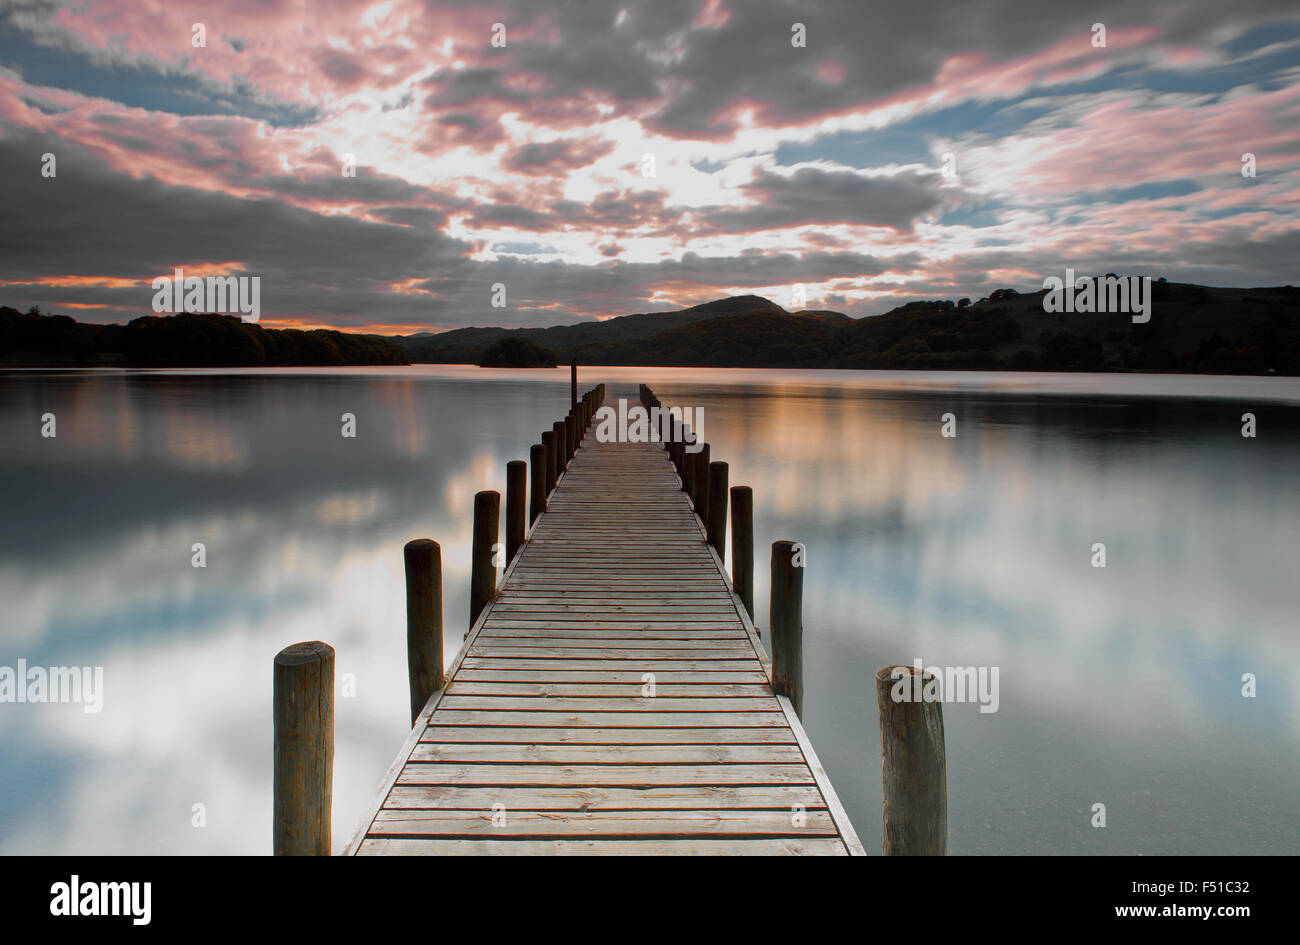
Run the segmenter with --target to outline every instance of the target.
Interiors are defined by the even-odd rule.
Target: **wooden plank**
[[[797,783],[815,784],[805,764],[729,764],[717,763],[668,765],[658,764],[631,765],[455,764],[410,762],[402,768],[397,784],[441,784],[574,786],[578,785],[635,786],[700,784],[715,785],[746,785]]]
[[[785,727],[622,727],[615,729],[592,727],[493,725],[431,725],[419,732],[419,740],[435,744],[467,743],[516,744],[542,744],[546,743],[624,745],[653,744],[797,744],[795,736]],[[403,758],[414,753],[414,742]]]
[[[609,840],[587,839],[543,840],[466,840],[454,839],[368,838],[361,843],[357,852],[362,855],[487,856],[592,855],[622,855],[639,856],[672,855],[734,856],[747,855],[835,856],[848,855],[840,839],[815,838],[745,839]]]
[[[618,764],[659,765],[724,763],[733,764],[771,764],[800,765],[804,759],[798,744],[629,745],[533,744],[454,743],[445,745],[421,741],[410,755],[410,762],[438,762],[458,764],[543,764],[553,765]]]
[[[610,728],[669,727],[785,727],[785,718],[781,712],[594,712],[570,713],[535,711],[499,711],[446,709],[440,706],[431,718],[431,725],[509,725]]]
[[[382,810],[370,829],[370,836],[424,836],[448,838],[471,836],[495,839],[535,839],[549,836],[623,838],[627,837],[673,839],[722,837],[755,838],[813,836],[836,837],[835,825],[825,809],[793,813],[788,810],[760,810],[548,811],[514,810],[503,805],[496,810]]]
[[[674,713],[679,712],[744,713],[771,713],[781,711],[774,696],[744,697],[734,696],[713,698],[706,694],[690,697],[656,697],[604,695],[581,697],[458,694],[450,691],[440,704],[439,713],[452,710],[475,711],[523,711],[577,713],[597,712],[614,713]]]
[[[405,785],[393,788],[385,805],[386,810],[430,809],[435,810],[483,810],[484,800],[504,804],[508,810],[576,810],[645,811],[680,809],[766,809],[787,810],[798,804],[809,810],[825,809],[821,794],[814,785],[721,786],[687,786],[640,788],[601,787],[500,787],[487,794],[480,789],[440,785]]]

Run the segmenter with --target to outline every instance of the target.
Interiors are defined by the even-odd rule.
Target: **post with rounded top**
[[[506,561],[507,565],[512,561],[525,540],[526,530],[526,504],[527,464],[519,460],[507,462],[506,535]]]
[[[577,444],[577,418],[575,410],[571,410],[565,419],[565,431],[566,449],[567,457],[571,462],[576,452]]]
[[[334,749],[334,678],[335,656],[333,648],[318,641],[297,643],[280,650],[273,662],[273,854],[278,855],[331,855],[332,774]]]
[[[553,425],[553,431],[556,442],[557,480],[561,473],[567,471],[567,431],[564,421],[556,421]]]
[[[530,526],[546,508],[546,467],[547,463],[546,448],[544,444],[534,444],[530,449],[530,490],[531,494],[529,522]]]
[[[547,451],[546,462],[546,494],[548,498],[555,488],[557,476],[557,459],[556,455],[557,449],[556,437],[553,431],[546,431],[540,436]]]
[[[941,698],[927,699],[927,686],[937,693],[938,680],[928,672],[917,673],[912,666],[889,666],[876,671],[876,684],[880,718],[884,825],[882,850],[885,855],[945,855],[947,823],[946,798],[946,757]]]
[[[679,471],[681,479],[681,486],[688,498],[693,498],[694,493],[695,456],[684,444],[681,456],[681,467]]]
[[[742,601],[751,620],[755,620],[753,593],[753,488],[746,486],[736,486],[730,488],[731,522],[731,547],[733,588]]]
[[[498,539],[500,494],[494,491],[481,491],[476,493],[474,502],[469,627],[473,627],[483,609],[495,594],[496,584],[495,546]]]
[[[443,619],[440,545],[430,539],[417,539],[406,543],[404,553],[406,586],[408,677],[412,725],[418,717],[432,693],[441,688],[444,681],[443,650]]]
[[[803,546],[797,542],[783,540],[772,543],[770,613],[773,684],[774,694],[787,696],[798,715],[802,718],[802,626]]]
[[[709,492],[708,473],[710,462],[710,448],[708,443],[703,443],[699,452],[693,457],[695,464],[693,479],[693,485],[692,502],[694,510],[699,517],[702,523],[707,522]]]
[[[729,468],[727,462],[713,462],[709,464],[708,485],[707,516],[706,525],[708,542],[718,554],[719,560],[725,562],[726,536],[728,501]]]

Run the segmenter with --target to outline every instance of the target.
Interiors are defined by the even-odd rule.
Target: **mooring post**
[[[753,488],[746,486],[736,486],[730,488],[731,520],[731,550],[733,587],[744,605],[752,622],[755,618],[753,596]]]
[[[571,408],[576,407],[578,402],[577,369],[577,361],[575,357],[571,360],[570,389],[570,400]]]
[[[704,443],[694,458],[695,466],[693,481],[693,493],[692,497],[694,510],[699,517],[702,523],[707,522],[708,511],[709,485],[708,481],[710,460],[710,448],[708,443]]]
[[[545,486],[548,499],[555,487],[557,478],[557,445],[554,431],[546,431],[541,436],[542,442],[546,449],[546,474]]]
[[[772,543],[771,568],[770,622],[774,694],[787,696],[798,715],[802,719],[802,630],[803,546],[796,542],[782,540]]]
[[[936,684],[931,673],[918,674],[912,666],[889,666],[876,671],[876,684],[880,718],[884,825],[883,850],[884,855],[946,855],[946,758],[941,699],[927,701],[923,696],[926,684]]]
[[[567,452],[567,430],[564,421],[557,421],[552,425],[556,443],[557,477],[567,470],[568,457]]]
[[[526,500],[527,464],[519,460],[507,462],[506,535],[506,563],[509,564],[514,558],[525,539],[527,523],[526,518]]]
[[[695,454],[686,449],[685,445],[681,446],[681,467],[678,471],[681,475],[681,490],[686,494],[686,498],[692,499],[692,508],[694,508],[695,488]]]
[[[332,774],[334,749],[334,679],[335,653],[332,647],[318,641],[296,643],[281,650],[273,661],[273,855],[331,855]]]
[[[406,586],[408,677],[412,725],[418,717],[430,695],[443,686],[443,619],[440,545],[430,539],[417,539],[405,543],[404,554]]]
[[[720,561],[725,562],[727,514],[728,510],[728,494],[729,468],[727,462],[710,462],[708,476],[707,521],[706,525],[708,542],[717,553]]]
[[[566,430],[566,449],[569,461],[571,461],[576,453],[577,445],[577,417],[575,411],[571,409],[565,420]]]
[[[496,584],[496,571],[494,547],[498,539],[500,494],[494,491],[481,491],[475,494],[473,525],[469,627],[473,627],[482,610],[495,594]]]
[[[544,444],[533,444],[530,449],[530,470],[531,474],[530,489],[530,516],[529,520],[530,526],[546,508],[546,466],[548,461],[546,455],[546,448]]]

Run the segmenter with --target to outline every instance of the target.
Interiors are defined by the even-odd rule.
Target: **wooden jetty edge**
[[[672,452],[661,443],[596,442],[591,409],[581,409],[565,467],[494,594],[480,612],[440,687],[428,699],[345,854],[721,854],[862,855],[862,847],[809,741],[789,697],[773,692],[771,663],[740,600],[676,470]],[[566,432],[556,424],[561,447]]]

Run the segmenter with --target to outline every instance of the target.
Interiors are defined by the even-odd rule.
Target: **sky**
[[[1032,292],[1050,275],[1115,272],[1238,287],[1300,284],[1300,2],[1043,2],[1039,0],[910,0],[904,3],[750,0],[433,3],[361,0],[104,1],[0,0],[0,304],[114,323],[151,313],[156,276],[258,276],[262,325],[409,333],[478,325],[540,326],[675,309],[730,295],[759,294],[786,307],[874,315],[913,299],[982,297],[1005,285]]]

